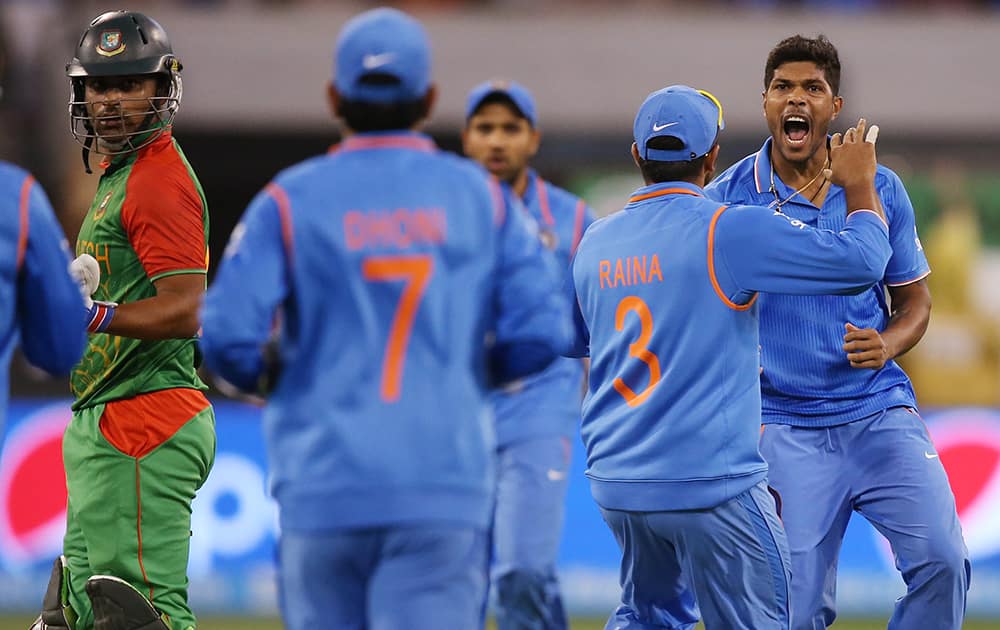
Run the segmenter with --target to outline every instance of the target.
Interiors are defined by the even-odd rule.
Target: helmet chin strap
[[[82,158],[85,168],[86,174],[92,174],[92,170],[89,164],[89,158],[91,150],[91,147],[94,141],[94,136],[88,136],[85,141],[82,150]]]

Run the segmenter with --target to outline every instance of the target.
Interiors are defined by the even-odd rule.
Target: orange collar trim
[[[685,194],[695,196],[703,196],[699,193],[685,188],[669,188],[639,195],[635,195],[629,198],[629,203],[633,203],[671,194]]]

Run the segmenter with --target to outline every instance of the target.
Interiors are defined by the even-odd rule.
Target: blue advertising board
[[[275,572],[275,542],[279,532],[276,507],[267,494],[267,468],[259,422],[260,408],[223,400],[216,402],[218,448],[215,466],[193,507],[190,567],[192,601],[199,611],[272,614],[276,611]],[[0,584],[0,610],[32,610],[38,606],[53,558],[59,554],[64,527],[66,494],[61,453],[62,432],[70,418],[69,400],[20,400],[12,401],[0,447]],[[1000,551],[1000,413],[993,410],[966,408],[927,412],[927,423],[951,482],[973,565],[973,582],[969,605],[970,614],[1000,617]],[[590,495],[581,448],[576,443],[559,565],[567,606],[573,614],[607,614],[618,600],[618,550]],[[904,589],[885,539],[856,514],[848,529],[840,562],[839,603],[843,614],[886,614]]]

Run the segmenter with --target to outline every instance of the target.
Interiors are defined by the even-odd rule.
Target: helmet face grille
[[[180,74],[170,73],[170,88],[167,96],[160,96],[137,98],[121,98],[120,102],[145,102],[148,107],[141,111],[126,113],[120,107],[117,113],[96,118],[89,114],[82,78],[71,78],[71,92],[68,106],[71,132],[75,140],[86,148],[98,154],[113,156],[134,152],[154,142],[163,132],[171,127],[180,104],[183,90]],[[120,121],[123,132],[112,141],[103,139],[96,129],[95,123],[102,119],[116,119]],[[136,117],[143,117],[143,121],[135,131],[127,131],[129,122],[133,122]]]
[[[166,32],[160,24],[143,14],[131,11],[109,11],[95,18],[81,37],[74,58],[66,67],[71,86],[68,108],[71,132],[75,140],[83,146],[84,163],[89,172],[88,156],[90,151],[105,155],[119,155],[133,152],[155,141],[163,132],[171,127],[182,97],[181,64],[174,54]],[[122,77],[127,76],[150,76],[165,77],[169,82],[168,94],[145,98],[119,100],[132,106],[139,100],[147,106],[139,111],[125,112],[123,107],[110,108],[113,112],[102,119],[119,121],[113,136],[106,132],[102,138],[99,121],[88,112],[94,109],[86,100],[85,80],[89,77]]]

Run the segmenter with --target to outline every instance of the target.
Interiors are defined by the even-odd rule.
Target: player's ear
[[[437,99],[437,88],[436,84],[431,84],[429,87],[427,92],[423,98],[423,110],[424,108],[422,119],[426,119],[430,116]]]
[[[840,96],[835,96],[833,102],[834,108],[831,120],[836,119],[843,106],[843,98]]]
[[[531,139],[529,149],[529,156],[533,157],[536,155],[538,150],[539,150],[541,138],[541,132],[537,128],[531,127]]]
[[[717,143],[708,153],[705,158],[703,170],[703,187],[709,183],[716,170],[717,161],[720,151],[720,145]]]
[[[327,98],[328,106],[333,117],[336,118],[340,118],[340,96],[332,80],[327,83]]]
[[[637,145],[634,141],[631,146],[630,152],[637,167],[640,167],[641,159],[637,149]]]

